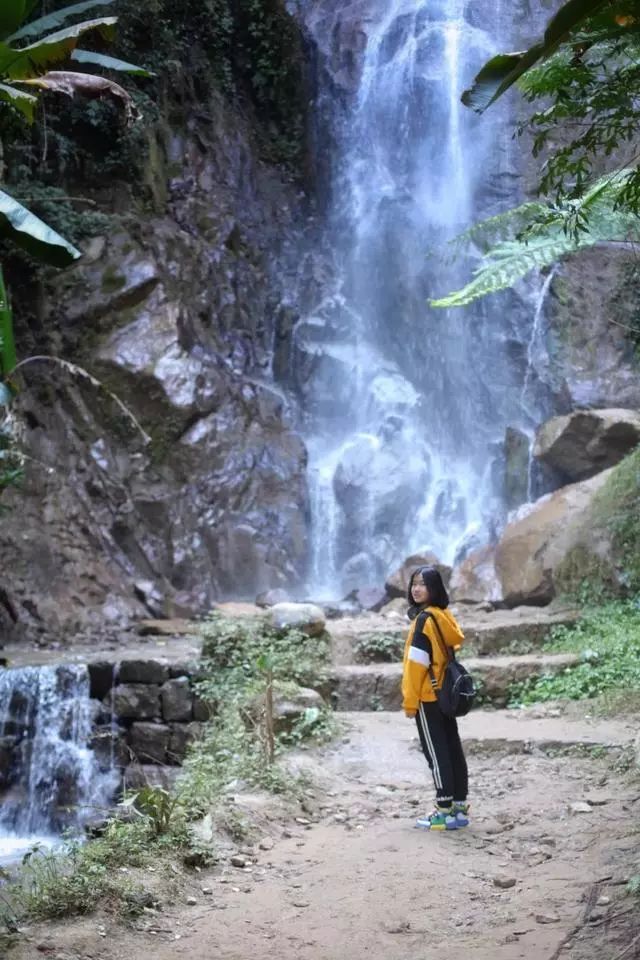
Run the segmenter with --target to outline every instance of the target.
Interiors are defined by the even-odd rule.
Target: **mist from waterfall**
[[[338,34],[346,18],[359,17],[358,30],[366,39],[356,92],[341,104],[328,105],[336,92],[326,89],[319,98],[331,113],[336,150],[328,233],[338,267],[335,286],[295,330],[295,350],[305,358],[306,440],[309,447],[313,554],[310,580],[316,595],[338,596],[357,585],[379,582],[407,553],[428,549],[448,564],[474,545],[489,539],[502,516],[501,457],[506,426],[530,422],[538,398],[526,355],[536,306],[525,299],[515,310],[512,298],[498,296],[461,310],[430,310],[426,301],[458,287],[469,277],[473,263],[453,260],[450,240],[492,209],[491,186],[499,182],[501,155],[495,121],[479,118],[461,105],[459,95],[478,68],[507,39],[498,35],[499,9],[462,0],[371,0],[332,8],[332,0],[307,0],[305,17],[317,39]],[[526,374],[527,412],[520,406]]]

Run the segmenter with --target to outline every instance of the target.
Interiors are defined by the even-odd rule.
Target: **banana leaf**
[[[607,4],[609,0],[568,0],[548,23],[543,39],[525,51],[499,54],[490,59],[482,68],[475,78],[471,87],[463,93],[461,99],[463,104],[481,114],[519,79],[538,60],[548,58],[570,35],[573,30]]]
[[[10,36],[5,39],[12,44],[21,40],[39,36],[59,27],[68,19],[73,16],[80,15],[93,8],[112,4],[116,0],[85,0],[39,18],[23,26]]]
[[[18,27],[23,21],[28,13],[28,5],[27,0],[3,0],[0,4],[0,38],[4,38]]]
[[[91,31],[97,31],[107,40],[113,39],[117,18],[109,18],[105,17],[80,23],[50,35],[42,40],[18,50],[12,49],[4,43],[0,44],[0,75],[11,80],[22,80],[36,76],[51,66],[66,61],[77,46],[80,37]]]
[[[31,124],[33,122],[35,109],[37,105],[37,97],[16,88],[0,82],[0,101],[8,102],[23,114]]]
[[[5,192],[0,190],[0,235],[9,239],[39,261],[58,267],[66,267],[81,256],[81,252],[21,204]]]
[[[12,315],[8,302],[2,271],[0,267],[0,373],[4,378],[13,370],[17,362],[13,332]],[[9,403],[11,394],[7,387],[0,383],[0,405]]]
[[[96,65],[108,69],[144,77],[150,77],[155,74],[141,67],[116,58],[91,51],[80,49],[75,49],[71,56],[71,60],[79,63]]]

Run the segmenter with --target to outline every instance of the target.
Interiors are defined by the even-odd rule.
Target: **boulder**
[[[167,680],[162,686],[160,692],[162,707],[162,717],[165,722],[186,722],[192,719],[193,696],[189,680],[186,676]]]
[[[121,660],[118,669],[118,682],[122,684],[160,684],[169,678],[169,668],[167,664],[157,660],[133,660]]]
[[[168,725],[143,722],[134,722],[129,730],[128,743],[131,750],[138,762],[164,764],[167,758],[167,751],[169,743],[170,730]]]
[[[543,424],[536,435],[534,456],[557,471],[570,482],[587,479],[616,464],[640,442],[640,413],[633,410],[612,408],[608,409],[577,411],[564,416],[555,417]]]
[[[121,719],[143,720],[159,718],[161,713],[160,694],[160,686],[151,684],[120,684],[114,688],[112,705],[110,694],[106,705],[113,708],[113,712],[116,718]]]
[[[384,588],[375,586],[363,587],[354,590],[344,599],[347,601],[352,601],[357,605],[357,609],[379,612],[388,600],[388,596]]]
[[[557,572],[570,553],[581,541],[583,530],[588,523],[593,499],[611,474],[608,470],[580,483],[570,485],[540,499],[527,512],[508,524],[496,548],[496,570],[502,586],[502,599],[509,608],[521,604],[544,605],[550,602],[558,591]]]
[[[459,603],[479,603],[485,601],[500,602],[502,594],[502,588],[495,569],[495,559],[496,547],[488,545],[473,551],[454,569],[451,577],[450,590],[452,600]]]
[[[309,636],[319,636],[325,630],[325,617],[322,608],[310,603],[277,603],[268,611],[267,622],[277,630],[283,630],[290,627],[298,628]]]
[[[422,552],[410,556],[403,561],[402,565],[389,576],[384,584],[387,594],[393,598],[398,597],[406,598],[411,575],[417,567],[429,565],[437,567],[441,574],[447,587],[451,573],[451,567],[441,564],[438,558],[430,552]]]
[[[290,731],[294,725],[304,714],[307,709],[314,708],[320,709],[324,704],[322,697],[316,690],[305,688],[299,688],[295,695],[287,698],[276,696],[274,706],[274,730],[276,734]]]
[[[281,588],[275,588],[263,592],[256,597],[256,606],[263,608],[271,607],[276,604],[289,602],[289,597],[286,591]]]

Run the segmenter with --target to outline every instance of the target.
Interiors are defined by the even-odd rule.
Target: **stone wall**
[[[130,787],[142,786],[149,780],[158,781],[158,771],[148,771],[148,767],[177,767],[183,762],[189,744],[202,733],[203,725],[213,714],[213,706],[200,698],[193,687],[198,675],[198,663],[165,663],[159,660],[132,659],[120,662],[96,661],[89,664],[90,692],[95,718],[93,738],[90,745],[101,768],[105,770],[115,766],[122,771],[123,785]]]

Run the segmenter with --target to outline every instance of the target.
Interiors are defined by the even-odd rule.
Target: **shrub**
[[[404,647],[404,638],[397,635],[384,633],[373,633],[360,636],[354,645],[354,653],[356,661],[361,663],[376,662],[394,662],[402,659]]]
[[[570,626],[560,626],[553,629],[552,638],[546,649],[556,652],[573,652],[581,654],[581,662],[555,675],[532,678],[512,686],[510,692],[510,707],[555,699],[578,699],[595,697],[605,694],[619,694],[623,705],[625,697],[635,699],[635,693],[640,690],[640,600],[610,602],[587,610],[577,624]]]

